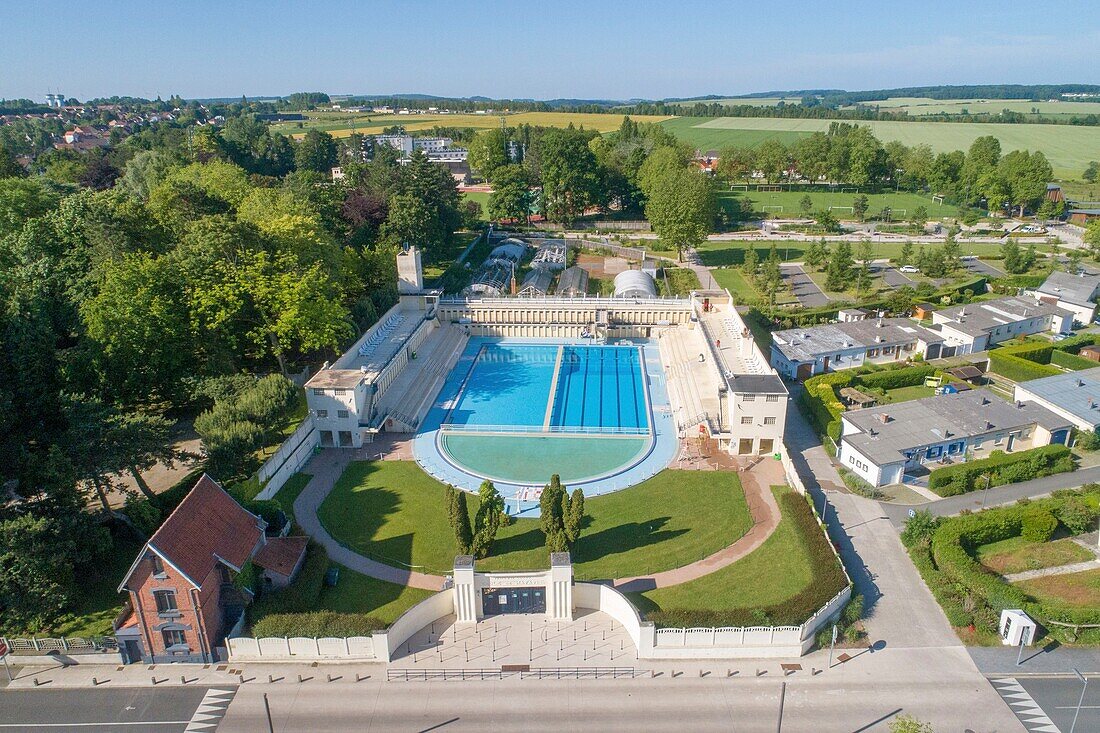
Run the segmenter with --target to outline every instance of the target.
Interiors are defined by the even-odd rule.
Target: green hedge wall
[[[806,497],[791,491],[780,498],[784,521],[792,521],[796,526],[799,540],[812,564],[811,571],[812,580],[804,589],[784,602],[761,608],[702,609],[672,608],[646,613],[647,619],[660,627],[697,628],[757,625],[800,625],[848,585],[848,580],[830,545],[829,541],[810,506]]]
[[[1100,366],[1097,362],[1081,357],[1069,352],[1056,349],[1051,353],[1051,363],[1066,369],[1078,371],[1093,368]]]
[[[874,389],[882,389],[889,390],[904,387],[922,385],[926,377],[933,376],[937,371],[936,367],[928,365],[921,366],[910,366],[905,368],[891,369],[859,375],[856,381],[858,385]]]
[[[254,625],[253,634],[257,637],[334,637],[369,636],[374,631],[386,628],[385,623],[373,617],[359,614],[341,613],[329,611],[315,611],[306,613],[274,614],[266,616]]]
[[[991,487],[1073,470],[1074,466],[1069,448],[1063,445],[1048,445],[1024,451],[1011,453],[994,450],[988,458],[969,461],[932,470],[929,477],[929,488],[940,496],[951,496],[966,493],[985,486],[984,475],[991,475]]]
[[[1010,354],[1002,353],[1002,350],[992,350],[990,354],[990,371],[1010,379],[1015,382],[1020,382],[1060,374],[1061,370],[1046,364],[1040,363]]]

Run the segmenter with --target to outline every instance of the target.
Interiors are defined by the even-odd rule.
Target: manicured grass
[[[749,530],[751,520],[737,474],[688,471],[665,471],[633,488],[586,500],[587,523],[572,556],[578,578],[613,578],[671,569],[693,562],[730,544]],[[387,461],[352,463],[318,511],[322,523],[335,538],[356,551],[390,564],[440,574],[450,572],[457,550],[443,505],[444,487],[412,462]],[[543,535],[536,520],[520,518],[501,528],[490,556],[477,564],[485,570],[538,569],[549,565]],[[471,495],[466,498],[470,517],[476,514],[478,499]]]
[[[719,202],[721,206],[730,207],[734,201],[747,199],[752,203],[754,211],[763,212],[778,218],[794,218],[810,216],[813,212],[827,209],[832,206],[841,207],[852,207],[854,198],[865,194],[868,199],[867,215],[869,219],[877,218],[885,207],[891,207],[893,221],[901,221],[913,215],[917,207],[924,206],[932,219],[955,215],[958,207],[934,203],[930,197],[911,193],[850,193],[819,191],[733,191],[721,191]],[[840,220],[855,220],[853,212],[847,209],[833,210],[834,215]],[[808,195],[814,203],[809,215],[801,209],[801,200]],[[783,206],[782,211],[775,210],[775,206]]]
[[[992,135],[1000,141],[1003,151],[1022,150],[1041,150],[1051,163],[1056,176],[1078,178],[1089,161],[1100,159],[1100,129],[1093,127],[1041,124],[974,123],[918,121],[908,122],[878,121],[859,121],[859,125],[870,127],[877,138],[884,143],[896,140],[906,145],[929,144],[936,153],[968,149],[971,143],[980,136]],[[676,118],[662,123],[679,138],[700,149],[718,149],[727,145],[756,146],[765,139],[776,138],[788,144],[800,137],[816,131],[826,131],[833,120],[821,119],[798,119],[721,117],[717,118]]]
[[[743,264],[745,251],[752,245],[761,261],[767,257],[770,247],[770,242],[755,242],[740,240],[719,240],[706,242],[697,248],[704,265],[711,267],[738,265]],[[780,259],[786,261],[802,261],[811,242],[789,241],[791,242],[777,242],[777,253]],[[872,254],[875,259],[885,259],[896,258],[900,256],[902,244],[894,242],[874,242],[872,246]],[[980,256],[990,256],[999,254],[1001,246],[990,244],[966,244],[961,245],[964,254],[974,254]],[[859,244],[853,244],[853,256],[859,255]],[[828,246],[832,249],[837,246],[837,242],[830,242]],[[914,254],[919,250],[919,245],[914,247]]]
[[[433,595],[432,591],[419,589],[387,582],[366,576],[340,565],[339,580],[335,588],[324,587],[321,592],[318,610],[326,610],[344,613],[360,613],[374,617],[389,624],[414,605]]]
[[[1066,538],[1044,543],[1030,541],[1018,536],[979,547],[976,552],[976,557],[981,564],[994,572],[1004,575],[1086,561],[1094,558],[1093,554],[1070,539]]]
[[[488,212],[489,200],[492,193],[485,191],[464,191],[461,195],[464,201],[473,201],[479,203],[482,208],[483,218],[488,218]]]
[[[273,498],[274,501],[278,502],[284,513],[293,521],[294,517],[293,504],[313,476],[310,474],[300,472],[291,476],[280,489]]]
[[[785,516],[770,537],[751,554],[732,564],[698,579],[661,589],[631,594],[632,599],[644,612],[672,608],[701,608],[708,609],[762,607],[780,603],[796,594],[809,584],[811,579],[811,564],[803,542],[794,523]],[[771,489],[777,498],[793,490],[784,486]]]
[[[462,254],[473,240],[480,236],[480,232],[459,232],[454,235],[452,245],[433,262],[424,264],[423,273],[425,280],[430,282],[440,277]]]
[[[659,283],[662,295],[675,295],[686,296],[690,291],[699,289],[701,285],[695,271],[687,268],[673,267],[663,267],[665,276]]]
[[[1021,582],[1016,585],[1041,602],[1077,608],[1093,608],[1100,607],[1100,568],[1083,572],[1061,575],[1047,576]]]
[[[878,397],[880,402],[885,403],[895,403],[931,397],[935,395],[935,388],[927,387],[920,385],[901,387],[891,390],[887,390],[885,396],[875,392],[873,394]]]

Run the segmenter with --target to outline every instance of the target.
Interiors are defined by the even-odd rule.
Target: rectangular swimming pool
[[[641,356],[638,347],[537,344],[506,344],[488,343],[480,349],[444,422],[444,429],[537,432],[629,433],[638,434],[648,432],[649,420]]]

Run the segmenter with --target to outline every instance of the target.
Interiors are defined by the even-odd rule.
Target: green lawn
[[[300,472],[291,476],[280,489],[273,498],[281,507],[286,515],[293,521],[294,517],[293,505],[295,501],[312,477],[310,474]]]
[[[854,198],[862,194],[821,191],[778,191],[774,192],[750,190],[744,191],[724,191],[720,193],[720,205],[727,207],[739,199],[747,199],[753,203],[753,210],[784,218],[798,217],[808,215],[801,208],[802,197],[809,196],[813,202],[812,211],[824,210],[830,207],[852,207]],[[899,221],[913,215],[917,207],[924,206],[932,219],[955,215],[958,207],[934,203],[930,197],[911,193],[866,193],[868,200],[868,218],[876,218],[885,207],[891,207],[893,221]],[[846,209],[838,209],[833,212],[839,219],[854,220],[853,211]]]
[[[785,516],[777,528],[761,547],[739,561],[698,579],[666,588],[631,594],[632,601],[645,612],[670,608],[734,608],[761,607],[779,603],[795,595],[811,582],[811,568],[805,545],[794,523]],[[777,498],[793,489],[784,486],[771,489]]]
[[[464,201],[474,201],[480,204],[482,207],[483,218],[486,218],[488,214],[489,199],[491,195],[489,192],[483,191],[465,191],[461,194]]]
[[[479,236],[481,232],[459,232],[454,235],[452,245],[434,261],[430,263],[424,263],[423,274],[426,281],[433,281],[439,278],[457,259],[464,252],[471,242]]]
[[[1093,554],[1068,538],[1042,543],[1026,540],[1021,535],[1001,541],[981,546],[977,549],[976,556],[981,564],[992,571],[1002,575],[1028,571],[1086,561],[1094,558]]]
[[[1100,607],[1100,568],[1076,573],[1041,577],[1015,584],[1040,602],[1077,608],[1093,608]]]
[[[695,271],[688,268],[676,267],[666,267],[662,269],[665,275],[659,282],[662,295],[674,295],[687,296],[691,290],[700,289],[701,285]]]
[[[734,267],[712,269],[711,273],[715,280],[722,287],[729,290],[732,295],[744,301],[752,301],[764,297],[740,270]]]
[[[333,588],[324,587],[321,592],[318,610],[326,610],[344,613],[360,613],[372,616],[388,624],[392,622],[409,608],[431,596],[434,592],[391,583],[366,576],[340,565],[339,583]]]
[[[891,390],[887,390],[885,395],[875,392],[872,393],[879,398],[880,403],[895,403],[931,397],[935,395],[935,388],[927,387],[920,385],[915,386],[901,387]]]
[[[741,265],[744,260],[744,254],[750,245],[755,248],[758,257],[762,260],[767,257],[771,243],[737,240],[706,241],[697,248],[703,264],[710,267],[733,266]],[[811,242],[790,241],[777,243],[777,254],[782,261],[802,261]],[[875,259],[883,259],[896,258],[900,256],[902,245],[894,242],[874,242],[872,246],[872,254]],[[972,254],[980,256],[994,256],[1000,254],[1000,245],[990,244],[967,244],[961,245],[964,254]],[[853,255],[858,255],[860,245],[856,243],[853,247]],[[830,248],[836,247],[838,243],[832,242]],[[914,255],[920,247],[914,246]]]
[[[588,521],[573,555],[576,575],[581,578],[613,578],[671,569],[698,560],[732,543],[750,528],[751,520],[737,474],[688,471],[665,471],[635,487],[586,501]],[[414,462],[353,462],[319,510],[319,519],[334,537],[352,549],[389,564],[440,574],[450,572],[456,551],[453,535],[442,506],[444,486],[423,472]],[[521,519],[501,528],[490,556],[477,564],[485,570],[537,569],[549,565],[543,535],[535,519]],[[477,498],[468,496],[469,515],[476,514]]]
[[[917,121],[909,122],[882,121],[859,121],[859,125],[868,127],[883,144],[894,139],[906,145],[929,144],[936,153],[968,149],[971,143],[980,136],[991,135],[999,139],[1003,151],[1022,150],[1041,150],[1051,163],[1056,176],[1078,178],[1090,160],[1100,160],[1100,127],[1041,124],[977,123]],[[766,139],[775,138],[789,145],[800,137],[819,131],[826,131],[833,120],[821,119],[720,117],[716,118],[676,118],[660,123],[682,140],[700,149],[719,149],[726,145],[755,146]]]

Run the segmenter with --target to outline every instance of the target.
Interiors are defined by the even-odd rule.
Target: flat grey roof
[[[1027,298],[1014,296],[951,307],[934,313],[948,319],[950,323],[940,323],[968,334],[977,335],[990,331],[1002,325],[1026,320],[1042,316],[1056,316],[1064,317],[1072,315],[1068,310]]]
[[[869,347],[908,343],[916,339],[931,343],[941,343],[945,338],[907,318],[874,319],[846,322],[772,332],[773,343],[787,359],[793,362],[813,361],[819,356],[856,347]]]
[[[782,379],[775,375],[736,374],[727,379],[730,391],[737,393],[753,393],[788,394]]]
[[[1094,424],[1100,423],[1100,367],[1090,369],[1060,374],[1028,381],[1018,385],[1022,391],[1051,404],[1086,422]]]
[[[1037,424],[1051,430],[1072,427],[1068,421],[1035,402],[1008,403],[983,388],[847,412],[842,417],[862,432],[843,436],[842,440],[880,465],[905,460],[904,451],[997,431],[1008,431]]]
[[[1100,283],[1100,275],[1073,274],[1063,271],[1053,271],[1038,289],[1041,294],[1054,296],[1072,303],[1083,305],[1091,305],[1093,296]]]

